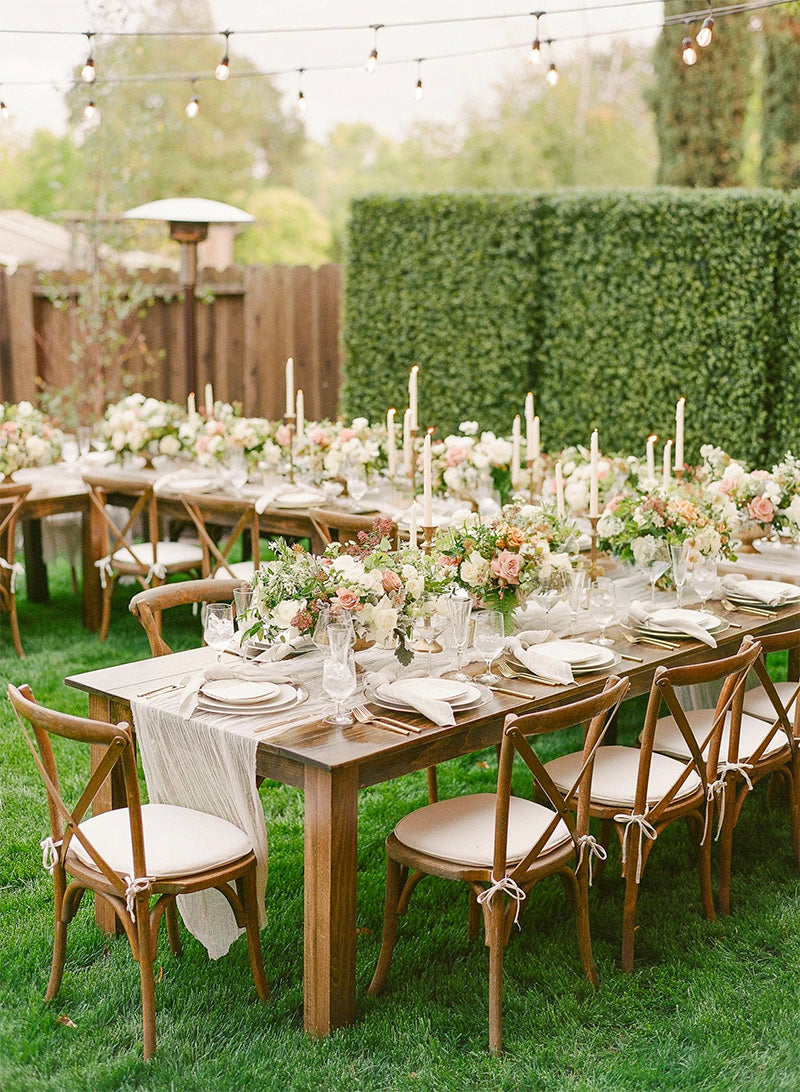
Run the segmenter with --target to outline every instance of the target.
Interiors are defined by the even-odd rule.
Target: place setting
[[[722,579],[721,587],[726,597],[740,609],[755,608],[763,612],[769,609],[773,611],[783,606],[800,601],[800,586],[786,582],[775,580],[748,579],[740,574],[729,574]]]

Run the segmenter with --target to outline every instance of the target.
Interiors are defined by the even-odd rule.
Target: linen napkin
[[[413,680],[426,677],[422,670],[410,673],[397,662],[388,665],[380,670],[368,672],[364,675],[365,688],[373,690],[383,684],[392,683],[402,680],[402,685],[397,688],[398,695],[414,709],[428,719],[439,726],[451,726],[456,722],[453,710],[448,702],[437,699],[420,697]],[[448,663],[448,670],[453,665]]]
[[[262,514],[269,506],[286,488],[286,483],[283,482],[266,490],[256,499],[254,507],[257,514]]]
[[[568,684],[574,682],[574,678],[571,666],[564,661],[559,660],[537,651],[536,644],[525,647],[520,636],[508,638],[506,647],[526,669],[546,681]]]
[[[768,605],[777,606],[795,598],[797,590],[786,586],[779,582],[767,580],[751,580],[740,574],[729,574],[722,579],[722,587],[724,591],[746,596]]]
[[[686,612],[682,610],[672,610],[668,608],[658,608],[652,611],[639,600],[633,600],[630,605],[629,612],[630,619],[639,627],[659,629],[665,631],[688,635],[712,648],[717,648],[717,642],[704,626],[688,618]]]
[[[215,680],[239,678],[254,678],[258,669],[254,669],[251,662],[243,664],[238,663],[232,664],[213,663],[200,670],[193,673],[184,685],[178,710],[179,715],[183,717],[190,717],[194,712],[198,703],[200,688],[204,682]],[[279,669],[271,672],[269,681],[279,683],[292,681],[284,669]],[[264,670],[262,667],[257,675],[259,680],[264,679]]]

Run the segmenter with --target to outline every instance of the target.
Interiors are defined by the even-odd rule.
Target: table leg
[[[304,1027],[310,1035],[325,1036],[333,1029],[353,1024],[355,1016],[356,912],[357,884],[357,810],[358,782],[356,768],[330,771],[307,766],[305,774],[305,832]]]
[[[96,815],[117,808],[126,806],[124,783],[121,768],[117,766],[97,794],[92,805],[92,814]],[[107,698],[94,694],[89,694],[89,718],[109,723],[117,719],[125,719],[124,716],[115,717],[113,703]],[[95,900],[95,915],[97,924],[103,932],[109,934],[123,932],[112,909],[100,900]],[[105,745],[96,747],[92,745],[90,749],[90,766],[92,773],[108,749]]]
[[[82,594],[83,624],[86,629],[95,632],[100,629],[102,595],[99,575],[99,571],[93,562],[103,556],[104,548],[104,528],[101,519],[95,511],[95,506],[91,505],[82,513]]]
[[[22,520],[24,557],[26,574],[26,588],[28,601],[36,603],[44,603],[49,601],[49,592],[47,570],[43,559],[42,542],[42,531],[41,520],[37,519]]]

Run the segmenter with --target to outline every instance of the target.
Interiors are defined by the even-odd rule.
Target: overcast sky
[[[304,120],[311,135],[320,139],[336,122],[362,120],[391,135],[401,135],[414,120],[451,121],[465,100],[475,101],[505,73],[517,69],[534,36],[534,20],[527,12],[533,6],[514,0],[352,0],[294,0],[290,3],[259,0],[210,0],[218,28],[231,29],[230,52],[234,71],[238,51],[266,70],[297,69],[332,64],[356,66],[351,71],[305,73],[303,88],[308,107]],[[87,41],[80,35],[86,30],[119,29],[123,20],[116,15],[92,16],[101,6],[107,11],[139,11],[139,3],[87,3],[83,0],[34,0],[29,5],[0,0],[0,95],[12,112],[15,125],[25,131],[42,125],[60,131],[64,124],[62,93],[73,66],[86,58]],[[629,7],[617,0],[556,0],[539,27],[541,39],[553,38],[556,63],[582,43],[565,38],[614,30],[635,31],[626,36],[639,41],[653,42],[664,11],[660,1],[635,0]],[[371,77],[362,68],[373,45],[372,24],[521,12],[520,18],[441,26],[385,28],[378,34],[379,67]],[[245,30],[344,24],[365,28],[356,31],[307,34],[249,35]],[[414,58],[494,48],[498,51],[475,56],[426,61],[420,69],[425,94],[419,103],[412,98],[418,70]],[[192,40],[176,40],[174,72],[192,72]],[[277,81],[289,99],[296,98],[299,77],[294,73]],[[51,30],[75,32],[69,36],[10,34],[14,31]],[[99,75],[102,70],[102,41],[93,48]],[[614,38],[593,38],[596,48],[607,46]],[[127,30],[137,27],[135,13],[126,22]],[[607,4],[605,11],[586,11]]]

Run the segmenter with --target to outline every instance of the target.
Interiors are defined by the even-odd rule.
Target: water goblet
[[[79,426],[77,429],[77,440],[80,456],[84,457],[90,452],[92,444],[92,430],[91,426]]]
[[[355,509],[358,508],[367,491],[367,485],[366,476],[362,465],[355,463],[348,463],[346,469],[346,479],[348,494],[351,499],[351,507]]]
[[[498,611],[481,611],[476,614],[473,641],[473,646],[486,662],[486,672],[477,677],[475,681],[486,683],[496,682],[496,678],[491,671],[491,663],[505,650],[505,620],[503,614]]]
[[[228,478],[237,494],[241,493],[242,488],[247,484],[249,473],[246,457],[243,451],[238,451],[234,450],[227,455]]]
[[[700,557],[694,564],[692,572],[692,584],[701,602],[701,609],[705,609],[706,602],[717,587],[717,562],[715,557]]]
[[[247,585],[234,589],[235,623],[236,632],[240,635],[242,657],[247,658],[251,642],[244,640],[242,635],[251,627],[253,622],[251,614],[254,593],[252,587]]]
[[[585,569],[580,568],[571,570],[569,582],[567,586],[567,598],[570,611],[570,636],[575,637],[577,618],[585,597],[587,574]]]
[[[354,658],[349,650],[342,657],[333,653],[334,644],[331,644],[323,662],[322,685],[324,692],[334,703],[334,713],[326,718],[326,723],[341,727],[351,726],[354,722],[352,714],[344,710],[344,702],[354,693],[356,686],[356,674]]]
[[[666,545],[663,541],[650,536],[644,536],[633,541],[633,550],[635,563],[647,579],[650,585],[650,605],[655,604],[655,587],[658,580],[670,568],[670,561]]]
[[[616,621],[616,590],[613,582],[609,578],[599,577],[591,587],[590,598],[590,604],[591,612],[600,629],[600,637],[593,639],[591,643],[606,647],[611,647],[615,644],[612,639],[606,637],[606,629]]]
[[[530,595],[543,611],[545,616],[545,627],[549,627],[549,612],[560,599],[563,592],[563,580],[559,580],[559,575],[555,570],[547,574],[538,574],[535,582],[530,591]]]
[[[438,614],[438,605],[435,599],[422,600],[417,606],[416,613],[412,620],[412,625],[417,641],[423,644],[427,651],[427,676],[432,676],[432,656],[434,648],[439,652],[441,647],[436,644],[437,639],[449,624],[449,620]]]
[[[466,595],[452,595],[447,597],[447,611],[450,623],[453,642],[456,650],[456,671],[450,677],[458,681],[469,681],[469,677],[464,672],[462,667],[464,654],[469,638],[469,626],[472,607],[472,600]]]
[[[669,545],[673,579],[676,587],[678,608],[682,607],[683,591],[687,578],[688,572],[689,546],[688,542]]]
[[[62,460],[71,470],[77,462],[80,454],[78,442],[73,436],[68,435],[63,438],[61,453]]]
[[[203,607],[202,615],[204,639],[207,645],[217,652],[217,662],[221,661],[221,655],[234,635],[234,628],[232,608],[230,603],[206,603]]]

